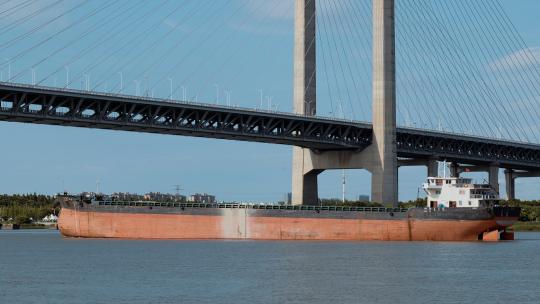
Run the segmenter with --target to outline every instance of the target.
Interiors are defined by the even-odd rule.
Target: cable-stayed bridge
[[[368,123],[260,110],[184,102],[173,102],[169,100],[112,94],[95,93],[84,91],[1,83],[0,88],[0,120],[17,122],[105,129],[238,140],[292,145],[314,150],[318,153],[340,150],[359,152],[372,144],[372,125]],[[531,173],[540,170],[540,145],[532,144],[409,128],[397,128],[396,136],[397,156],[415,161],[403,161],[403,165],[422,165],[423,161],[446,160],[451,162],[481,166],[489,166],[495,164],[502,168],[524,170]]]
[[[295,146],[293,162],[293,199],[295,203],[317,203],[317,175],[327,169],[355,168],[368,169],[372,174],[372,200],[394,204],[397,200],[397,166],[427,165],[429,175],[437,175],[437,162],[445,160],[452,163],[452,175],[465,171],[485,171],[489,173],[489,180],[498,190],[498,169],[506,168],[508,198],[515,197],[514,180],[518,177],[538,176],[540,169],[540,145],[533,139],[539,135],[532,126],[538,110],[534,82],[537,76],[534,70],[526,70],[522,74],[512,75],[505,86],[517,81],[522,89],[515,92],[499,87],[490,91],[488,85],[493,79],[479,76],[477,62],[454,59],[464,57],[481,45],[464,48],[455,45],[460,42],[445,32],[454,30],[463,36],[463,28],[452,29],[450,22],[429,11],[435,9],[420,0],[396,1],[398,6],[408,6],[419,9],[414,19],[429,14],[421,20],[433,31],[426,34],[414,21],[409,26],[399,27],[399,22],[406,14],[397,15],[396,21],[393,0],[374,0],[366,16],[350,2],[344,1],[341,8],[350,9],[358,20],[370,23],[373,18],[373,42],[366,41],[373,49],[371,81],[373,85],[371,114],[373,122],[317,116],[318,79],[323,78],[328,86],[329,102],[339,104],[330,108],[332,112],[355,112],[354,104],[345,110],[341,99],[355,100],[349,90],[344,88],[348,81],[354,92],[367,91],[356,78],[339,80],[348,73],[356,77],[355,69],[339,60],[340,53],[351,47],[344,41],[342,50],[338,46],[340,37],[327,32],[332,24],[339,26],[347,40],[357,35],[349,23],[341,24],[337,16],[338,2],[330,1],[317,4],[324,9],[333,11],[316,15],[316,0],[295,0],[294,114],[245,108],[220,106],[186,101],[172,101],[173,89],[171,77],[170,98],[153,98],[140,94],[141,81],[135,80],[136,95],[119,94],[125,85],[122,73],[118,73],[120,80],[109,94],[90,86],[89,74],[93,67],[92,62],[83,72],[69,78],[69,65],[60,64],[44,79],[36,80],[36,64],[31,66],[31,84],[14,83],[24,72],[12,73],[10,64],[41,43],[15,53],[3,66],[9,65],[9,81],[0,83],[0,120],[9,121],[227,139],[282,144]],[[415,67],[408,67],[419,49],[396,58],[395,45],[408,43],[398,34],[402,29],[410,34],[444,41],[440,48],[431,50],[436,56],[427,56]],[[113,16],[121,14],[110,9],[117,4],[105,2],[80,18],[89,19],[100,12]],[[523,63],[523,59],[534,60],[530,52],[525,52],[517,64],[516,53],[491,64],[501,67]],[[65,88],[43,86],[43,81],[64,70],[66,74]],[[522,100],[533,99],[531,110],[521,109],[510,103],[511,94]],[[37,10],[35,15],[30,14],[14,20],[13,25],[22,24],[40,14]],[[4,49],[25,38],[24,34],[15,36],[0,48]],[[447,74],[438,75],[438,70],[428,66],[442,61]],[[24,1],[9,8],[12,12],[30,5],[33,1]],[[85,27],[82,37],[99,28],[101,23]],[[142,2],[135,2],[125,8],[125,14],[135,11]],[[75,80],[81,80],[81,90],[68,89]],[[51,33],[44,41],[67,31],[67,27]],[[318,58],[323,64],[323,73],[316,73]],[[400,69],[416,71],[407,77],[399,73]],[[114,51],[94,60],[99,62],[114,55]],[[481,32],[473,24],[465,23],[472,32]],[[58,46],[51,54],[61,53],[66,46]],[[164,37],[170,35],[179,27],[174,24]],[[403,103],[395,103],[400,92],[405,98]],[[191,8],[195,13],[210,2]],[[145,49],[138,57],[149,55],[151,49]],[[79,59],[78,55],[65,61],[71,63]],[[50,10],[57,2],[53,2],[43,10]],[[442,130],[441,124],[456,126]],[[78,10],[78,3],[66,12]],[[333,47],[337,49],[325,54],[324,50]],[[51,60],[52,54],[37,62]],[[120,43],[120,52],[129,45]],[[417,104],[407,105],[412,99],[418,100]],[[507,20],[502,20],[503,26],[510,27]],[[424,4],[428,9],[423,11],[418,8]],[[360,1],[366,8],[369,1]],[[478,9],[478,4],[471,4],[471,8]],[[485,27],[494,21],[485,20]],[[91,51],[92,44],[82,52]],[[453,91],[451,86],[459,87],[459,91]],[[181,44],[171,45],[172,51]],[[316,52],[320,45],[321,56]],[[180,4],[176,11],[183,11]],[[318,35],[326,37],[322,42]],[[145,14],[156,12],[150,9]]]

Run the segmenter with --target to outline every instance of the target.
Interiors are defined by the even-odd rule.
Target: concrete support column
[[[295,23],[294,60],[294,79],[293,106],[295,113],[304,115],[313,116],[316,114],[316,17],[316,1],[312,0],[296,0]],[[310,153],[307,150],[299,147],[293,147],[292,174],[292,204],[317,203],[318,199],[318,193],[317,176],[320,171],[316,172],[307,171],[305,164],[305,155]]]
[[[499,174],[499,167],[496,165],[490,165],[488,169],[488,179],[489,183],[498,194],[499,192],[499,180],[498,182]]]
[[[459,177],[460,173],[460,168],[458,163],[452,162],[450,165],[450,176],[453,177]]]
[[[514,200],[515,198],[515,180],[514,171],[511,169],[507,169],[509,170],[505,170],[505,179],[506,187],[507,199],[510,200]]]
[[[301,174],[293,174],[293,193],[292,201],[293,205],[298,205],[300,201],[300,203],[304,205],[318,205],[318,174],[323,170],[312,170],[308,172]]]
[[[427,165],[427,176],[430,177],[437,177],[438,175],[438,161],[435,159],[429,159]]]
[[[396,145],[396,98],[395,75],[395,35],[394,12],[394,0],[373,0],[373,106],[373,145],[372,155],[373,159],[372,174],[372,201],[397,206],[398,181]]]

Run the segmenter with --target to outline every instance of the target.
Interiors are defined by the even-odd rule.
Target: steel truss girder
[[[341,125],[329,120],[311,117],[254,111],[242,109],[211,106],[205,106],[200,104],[167,102],[154,99],[93,93],[81,91],[52,89],[27,86],[0,85],[0,97],[3,105],[0,111],[0,120],[38,123],[144,132],[195,136],[274,143],[292,145],[319,150],[363,149],[371,143],[371,129],[370,125],[350,122]]]
[[[501,167],[520,169],[535,169],[540,168],[540,145],[526,144],[508,141],[497,140],[460,135],[439,133],[435,132],[416,130],[402,128],[398,129],[396,142],[397,146],[398,156],[420,158],[436,158],[440,160],[457,161],[455,162],[474,164],[487,164],[494,163]]]
[[[299,146],[321,151],[328,150],[346,150],[361,151],[372,143],[372,124],[297,115],[191,103],[177,103],[154,99],[70,90],[0,83],[0,120],[45,124],[181,135],[261,142]],[[540,145],[522,143],[406,128],[398,128],[396,134],[397,153],[399,157],[434,158],[473,164],[497,163],[501,167],[520,169],[540,169]]]

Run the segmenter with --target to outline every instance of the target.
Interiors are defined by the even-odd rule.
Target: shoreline
[[[540,222],[523,222],[519,221],[521,222],[517,222],[513,225],[512,226],[512,230],[516,232],[540,232]]]
[[[7,223],[4,223],[0,224],[0,230],[7,230],[5,231],[14,230],[58,230],[57,225],[56,223],[52,224],[19,224]]]

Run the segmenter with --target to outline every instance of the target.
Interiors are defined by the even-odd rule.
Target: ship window
[[[471,201],[468,202],[469,206],[472,205]]]
[[[459,206],[462,206],[462,201],[459,201]]]
[[[446,184],[450,184],[451,182],[451,180],[446,180]]]
[[[437,189],[436,194],[440,194],[441,192],[442,191],[438,190]]]

